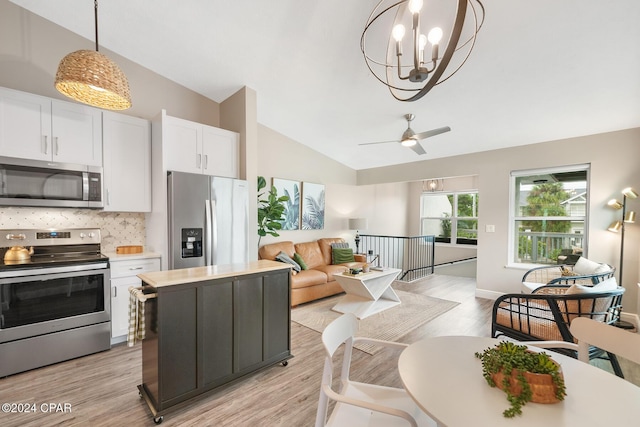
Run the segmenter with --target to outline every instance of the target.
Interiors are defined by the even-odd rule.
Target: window
[[[479,198],[477,192],[427,193],[421,194],[421,235],[436,235],[436,242],[477,245],[478,204]],[[454,242],[451,237],[455,236]]]
[[[589,165],[578,165],[578,166],[540,170],[519,171],[511,173],[511,196],[510,263],[542,264],[573,263],[583,254],[588,215],[587,203],[589,191],[588,184]]]

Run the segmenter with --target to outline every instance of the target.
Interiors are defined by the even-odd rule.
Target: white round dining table
[[[463,336],[443,336],[424,339],[412,344],[403,351],[399,359],[399,374],[408,393],[421,408],[441,426],[456,427],[488,426],[495,427],[589,427],[627,427],[640,426],[640,387],[601,369],[546,349],[530,348],[535,351],[546,351],[562,367],[567,393],[564,401],[552,404],[541,404],[529,402],[522,408],[522,414],[512,418],[505,418],[502,412],[510,406],[504,391],[490,387],[482,375],[482,363],[474,354],[496,345],[500,340],[494,338]]]

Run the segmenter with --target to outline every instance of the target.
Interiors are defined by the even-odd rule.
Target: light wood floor
[[[0,427],[14,426],[155,426],[149,410],[138,395],[137,385],[141,383],[141,345],[131,348],[121,345],[107,351],[0,379],[0,403],[25,403],[36,406],[37,413],[0,413]],[[323,357],[323,351],[319,333],[292,322],[291,328],[293,357],[287,367],[276,365],[209,394],[183,407],[166,411],[162,426],[285,426],[289,427],[310,426],[314,424]],[[458,306],[408,334],[401,341],[411,343],[424,337],[444,335],[467,335],[490,336],[491,301],[475,297],[475,280],[461,277],[434,275],[415,285],[399,283],[393,287],[459,302]],[[357,380],[372,381],[387,385],[400,386],[395,362],[396,350],[381,351],[374,356],[354,349],[353,378]],[[41,404],[70,404],[72,411],[65,413],[42,413]]]

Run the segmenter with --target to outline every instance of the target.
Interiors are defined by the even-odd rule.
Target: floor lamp
[[[622,213],[621,220],[614,221],[609,227],[608,230],[614,232],[620,232],[621,236],[619,268],[619,278],[620,286],[623,286],[623,265],[625,224],[635,222],[635,211],[627,211],[627,198],[638,198],[638,193],[633,188],[628,187],[622,190],[623,198],[622,203],[615,199],[611,199],[608,203],[609,206],[615,209],[622,209]],[[613,325],[625,329],[634,329],[634,325],[625,321],[619,320]]]

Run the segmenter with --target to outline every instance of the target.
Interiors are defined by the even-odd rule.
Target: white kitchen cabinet
[[[166,169],[170,170],[234,178],[238,178],[238,153],[239,137],[237,133],[222,129],[165,115],[163,125],[162,144],[166,154]]]
[[[203,162],[203,174],[234,178],[239,178],[238,161],[239,137],[237,133],[209,126],[203,126],[202,132]]]
[[[62,101],[5,88],[0,88],[0,155],[4,156],[56,162],[96,166],[102,166],[102,117],[101,110],[80,104]]]
[[[103,152],[104,172],[103,176],[104,198],[104,211],[129,212],[151,212],[151,144],[150,123],[146,120],[122,114],[104,111],[103,116]]]
[[[128,315],[130,294],[129,287],[137,287],[141,286],[141,281],[137,276],[138,274],[160,270],[160,257],[153,257],[132,259],[128,257],[123,259],[110,258],[111,276],[110,284],[111,286],[111,316],[112,344],[125,341],[128,333],[129,321]]]

